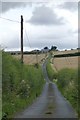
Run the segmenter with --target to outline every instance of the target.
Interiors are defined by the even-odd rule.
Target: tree
[[[58,49],[57,48],[56,46],[51,46],[51,51],[54,50],[54,51]]]
[[[48,49],[48,47],[44,47],[44,49]]]

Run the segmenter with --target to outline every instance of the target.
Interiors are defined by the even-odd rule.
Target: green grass
[[[55,72],[51,66],[50,61],[49,59],[46,67],[47,71],[47,73],[48,75],[51,81],[52,81],[57,78],[57,72]]]
[[[2,53],[0,49],[0,120],[2,116]]]
[[[61,70],[58,72],[58,79],[57,83],[58,87],[64,96],[69,100],[72,105],[76,110],[77,112],[78,110],[78,70],[70,69],[66,68]]]
[[[3,102],[2,107],[2,112],[4,116],[4,113],[8,113],[8,117],[13,117],[15,114],[16,113],[21,110],[25,108],[32,103],[35,98],[40,95],[41,92],[44,84],[44,80],[43,75],[41,68],[41,66],[38,67],[38,68],[33,65],[27,65],[21,64],[20,60],[17,60],[10,55],[4,52],[3,51],[2,58],[3,58],[2,63],[2,88],[3,92],[2,97]]]
[[[78,74],[78,113],[80,119],[80,67],[79,65]],[[79,62],[80,62],[80,61],[79,60]]]
[[[80,83],[80,82],[78,74],[78,69],[72,69],[66,68],[59,71],[57,71],[59,72],[55,74],[55,73],[52,68],[50,64],[50,62],[48,62],[47,67],[47,72],[50,79],[54,81],[57,85],[59,89],[65,98],[67,98],[67,100],[71,103],[74,108],[78,113],[78,114],[80,118],[80,110],[79,106],[80,104],[80,100],[78,96],[80,96],[79,93],[80,95],[80,91],[78,94],[79,87],[78,87]]]

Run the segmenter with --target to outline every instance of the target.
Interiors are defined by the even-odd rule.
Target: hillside
[[[51,64],[52,68],[55,68],[55,70],[59,70],[65,68],[75,68],[73,69],[78,68],[78,66],[79,62],[78,62],[80,58],[77,56],[73,56],[71,57],[61,57],[57,58],[57,57],[51,59]],[[25,54],[23,58],[25,58],[23,60],[25,64],[32,65],[38,62],[40,64],[43,62],[46,57],[46,54],[38,54],[36,57],[36,54],[31,54],[29,55],[28,53],[26,56]],[[69,50],[65,51],[53,51],[53,55],[57,55],[68,54],[73,54],[78,52],[78,50]],[[20,59],[21,56],[19,55],[13,55],[14,58]]]

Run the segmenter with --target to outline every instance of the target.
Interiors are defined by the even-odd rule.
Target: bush
[[[46,67],[48,75],[51,81],[53,81],[53,79],[57,79],[57,72],[54,71],[51,66],[49,61],[48,61],[47,65],[47,69]]]
[[[18,85],[17,96],[18,94],[21,98],[25,98],[25,99],[30,96],[30,85],[24,80],[22,80],[20,84]]]
[[[63,69],[58,72],[58,79],[57,83],[58,87],[61,91],[64,96],[68,99],[74,108],[78,111],[78,71],[73,69],[71,69],[65,68],[67,69]]]
[[[21,110],[22,109],[23,109],[29,105],[30,104],[31,104],[34,99],[38,96],[39,96],[42,90],[44,83],[44,79],[43,74],[41,68],[40,64],[39,66],[38,64],[38,68],[34,67],[34,65],[27,65],[21,64],[20,60],[17,60],[10,55],[4,52],[3,53],[2,57],[3,55],[2,70],[2,93],[3,91],[2,98],[2,102],[3,100],[2,107],[2,111],[4,116],[4,113],[8,113],[8,117],[12,117],[16,112]]]
[[[57,72],[59,73],[55,73],[52,68],[49,62],[48,61],[47,68],[47,72],[50,79],[54,81],[52,82],[55,82],[57,85],[59,89],[65,98],[67,98],[68,101],[69,99],[69,101],[78,113],[80,118],[80,107],[78,107],[80,104],[80,97],[79,99],[80,93],[80,87],[77,86],[80,86],[80,82],[79,78],[80,74],[78,75],[79,72],[80,70],[79,68],[79,71],[77,69],[72,69],[66,68],[59,71]]]

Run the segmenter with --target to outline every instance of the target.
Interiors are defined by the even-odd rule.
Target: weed
[[[43,74],[41,68],[40,64],[39,66],[38,64],[38,68],[34,67],[34,65],[27,65],[21,64],[20,60],[17,60],[10,55],[4,52],[2,54],[3,59],[2,64],[2,101],[3,99],[2,108],[2,112],[4,117],[4,113],[8,113],[8,117],[10,117],[14,116],[15,113],[25,108],[30,104],[31,104],[34,99],[38,96],[39,96],[42,90],[44,82]]]
[[[54,82],[56,83],[59,89],[62,93],[65,98],[67,98],[68,101],[69,99],[69,101],[78,113],[80,117],[80,108],[77,106],[80,104],[80,100],[78,96],[79,96],[80,92],[78,94],[79,87],[78,87],[80,82],[79,81],[78,70],[76,69],[70,69],[68,68],[62,69],[59,71],[57,72],[59,73],[55,73],[52,68],[49,62],[48,62],[47,66],[47,70],[49,78]]]

